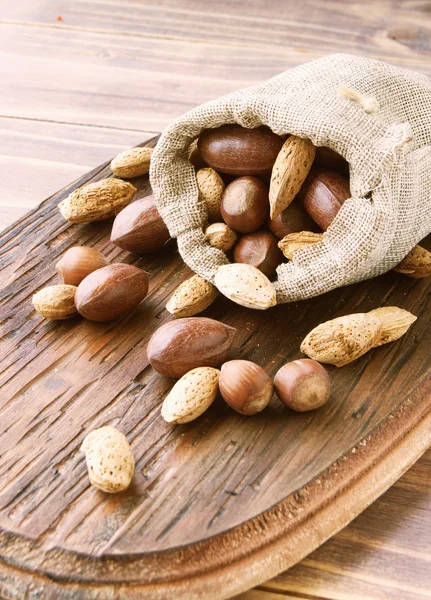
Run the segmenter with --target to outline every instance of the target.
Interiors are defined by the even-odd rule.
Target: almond
[[[153,148],[143,147],[136,147],[124,151],[119,154],[112,160],[110,165],[113,173],[117,176],[123,178],[132,178],[148,174],[150,166],[150,161],[153,150]]]
[[[381,319],[369,313],[358,313],[344,316],[322,323],[311,331],[303,341],[300,348],[302,352],[311,358],[322,363],[332,364],[341,367],[355,360],[374,347],[379,344],[382,327]]]
[[[402,308],[394,307],[383,307],[373,310],[368,313],[378,318],[381,322],[380,340],[375,345],[377,346],[395,341],[405,334],[411,324],[417,320],[417,317]]]
[[[284,143],[278,155],[272,170],[269,194],[270,210],[270,218],[273,219],[289,206],[299,191],[309,172],[315,156],[316,149],[310,140],[300,138],[292,135]]]
[[[180,424],[189,422],[200,416],[213,402],[217,395],[220,370],[210,367],[198,367],[185,374],[173,387],[168,395],[163,402],[161,410],[162,417],[168,422],[176,423]]]
[[[133,454],[126,438],[123,433],[111,426],[106,426],[95,430],[86,436],[81,446],[81,450],[86,456],[86,462],[90,481],[92,485],[108,493],[116,493],[125,490],[130,484],[133,476],[135,464]]]
[[[417,245],[406,256],[393,270],[413,278],[423,278],[429,276],[431,273],[431,253],[421,246]]]
[[[166,305],[166,309],[172,314],[179,317],[189,317],[197,314],[209,307],[216,298],[218,294],[218,290],[209,282],[198,275],[194,275],[182,283],[175,291]]]
[[[213,222],[222,220],[220,208],[222,199],[222,195],[225,188],[225,185],[223,180],[215,170],[211,168],[203,168],[196,172],[196,178],[199,194],[199,200],[205,204],[207,209],[209,221]]]
[[[236,263],[219,266],[215,278],[215,284],[221,293],[236,303],[246,307],[260,310],[264,310],[276,304],[276,292],[274,286],[264,274],[255,267],[247,264]]]
[[[32,302],[35,310],[45,318],[53,320],[62,320],[67,319],[78,313],[74,302],[77,287],[72,285],[61,284],[44,288],[32,296]]]
[[[229,226],[224,223],[214,223],[205,228],[205,235],[206,239],[211,246],[220,250],[227,252],[232,248],[235,243],[237,239],[237,235]]]
[[[302,248],[316,243],[322,241],[323,237],[323,234],[306,231],[300,231],[302,232],[287,234],[278,244],[278,246],[281,250],[287,259],[292,260],[293,254],[298,250]]]
[[[92,183],[77,189],[58,205],[61,213],[65,219],[73,223],[82,223],[103,220],[116,215],[126,206],[130,203],[136,192],[136,188],[131,184],[120,179],[110,178]]]

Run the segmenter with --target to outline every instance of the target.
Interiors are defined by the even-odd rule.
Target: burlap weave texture
[[[352,198],[346,201],[321,242],[298,251],[292,261],[278,267],[277,298],[278,303],[308,298],[341,286],[376,276],[392,268],[431,230],[431,80],[423,75],[366,58],[336,54],[300,66],[279,75],[262,84],[243,89],[197,107],[171,123],[162,135],[152,156],[150,178],[158,208],[172,236],[178,238],[179,251],[186,264],[212,283],[218,267],[228,262],[224,253],[209,246],[202,231],[207,222],[206,207],[199,201],[194,169],[188,159],[190,145],[204,129],[217,127],[226,123],[236,123],[249,128],[266,125],[279,135],[292,134],[309,139],[317,146],[328,146],[343,156],[350,164],[350,183]],[[363,101],[355,101],[356,93]],[[353,90],[352,97],[344,90]]]

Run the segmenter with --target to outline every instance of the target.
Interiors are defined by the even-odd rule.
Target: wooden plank
[[[423,54],[431,54],[429,39],[431,29],[426,5],[422,3],[403,3],[396,0],[375,3],[370,0],[366,2],[336,0],[321,2],[311,1],[298,3],[255,0],[250,1],[240,11],[235,3],[223,0],[215,5],[197,0],[171,0],[142,2],[135,0],[119,3],[115,0],[77,0],[73,3],[59,2],[54,6],[41,0],[27,0],[19,3],[7,3],[0,11],[0,19],[42,24],[57,28],[87,30],[98,32],[118,33],[143,37],[148,36],[166,39],[218,43],[256,48],[298,48],[305,52],[319,50],[323,53],[346,52],[377,57],[397,63],[417,64]]]
[[[431,499],[429,491],[429,478],[431,462],[431,451],[428,451],[414,466],[379,499],[347,527],[296,566],[263,585],[264,589],[332,600],[417,600],[430,597],[431,527]]]
[[[235,355],[261,363],[271,375],[288,359],[299,357],[299,341],[314,324],[342,313],[365,310],[387,303],[403,306],[419,316],[416,326],[398,343],[378,349],[343,369],[332,369],[333,401],[314,414],[293,414],[283,409],[275,398],[266,413],[245,419],[218,402],[200,421],[175,429],[160,419],[159,404],[172,382],[156,376],[149,367],[144,346],[154,329],[169,318],[164,308],[165,300],[187,273],[173,249],[139,260],[114,248],[109,241],[110,222],[77,227],[63,222],[55,205],[71,190],[65,189],[2,235],[1,272],[3,311],[1,359],[2,380],[0,413],[2,448],[0,471],[4,484],[0,494],[0,556],[15,565],[2,588],[8,594],[24,576],[14,572],[19,557],[21,573],[26,572],[55,598],[61,588],[47,580],[68,579],[61,589],[67,599],[80,591],[83,579],[90,599],[101,585],[123,597],[122,582],[136,582],[136,590],[127,590],[127,599],[140,597],[145,589],[150,599],[164,593],[179,598],[224,597],[252,585],[294,563],[345,524],[391,484],[429,444],[430,395],[426,383],[419,387],[429,368],[429,281],[411,281],[394,273],[302,303],[254,313],[220,298],[206,313],[238,328]],[[33,291],[56,280],[53,266],[64,249],[79,242],[97,246],[112,260],[132,260],[151,273],[150,297],[136,312],[116,324],[96,324],[77,319],[58,324],[42,321],[33,311],[29,300]],[[114,423],[129,435],[137,462],[134,486],[122,496],[108,498],[89,487],[79,443],[87,431],[105,423]],[[145,177],[139,183],[140,195],[149,192]],[[88,176],[101,178],[109,172],[100,169]]]
[[[199,42],[74,31],[73,35],[58,28],[2,24],[0,30],[0,115],[133,129],[160,130],[170,121],[195,105],[229,92],[264,80],[286,69],[325,54],[324,50],[313,48],[306,56],[298,49],[280,46],[236,48],[221,43]],[[418,58],[391,62],[426,70],[426,64]],[[63,43],[66,32],[68,43]]]
[[[93,127],[16,119],[0,118],[0,167],[2,174],[2,192],[0,200],[0,229],[6,227],[44,199],[82,175],[98,164],[108,160],[127,147],[134,146],[154,136],[151,132],[131,131],[97,127]]]

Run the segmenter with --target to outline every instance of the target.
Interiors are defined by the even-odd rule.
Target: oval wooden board
[[[173,428],[160,417],[160,405],[173,381],[157,376],[148,365],[145,346],[154,329],[173,317],[163,307],[176,286],[189,275],[172,241],[162,253],[139,259],[114,247],[109,240],[110,222],[77,226],[63,222],[56,204],[79,185],[110,175],[105,165],[55,195],[2,234],[0,252],[1,314],[0,475],[0,591],[9,598],[90,599],[226,598],[259,583],[295,563],[346,524],[379,495],[430,445],[431,383],[427,375],[431,360],[429,304],[430,282],[412,280],[393,273],[309,301],[277,307],[266,312],[246,310],[220,297],[206,314],[238,328],[233,356],[254,360],[272,374],[288,360],[300,357],[299,342],[314,325],[336,316],[391,304],[403,307],[418,315],[418,321],[399,342],[378,348],[344,369],[329,368],[334,386],[331,402],[314,413],[296,414],[282,407],[275,397],[265,412],[252,418],[241,417],[219,401],[197,421]],[[118,322],[99,324],[77,318],[59,323],[44,321],[32,310],[31,295],[40,288],[58,281],[53,265],[68,247],[78,244],[96,246],[112,261],[133,262],[151,273],[150,295],[136,311]],[[108,496],[90,486],[80,445],[87,432],[104,424],[113,424],[128,435],[137,462],[132,487],[122,495]],[[138,197],[149,193],[148,179],[140,178]]]

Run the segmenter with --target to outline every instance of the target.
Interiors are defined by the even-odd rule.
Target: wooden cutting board
[[[315,412],[299,414],[282,407],[275,397],[266,411],[251,418],[236,414],[219,400],[197,421],[181,426],[170,426],[160,417],[160,406],[173,381],[154,374],[146,357],[146,342],[157,327],[173,317],[163,308],[171,293],[189,274],[172,241],[161,254],[139,258],[115,248],[109,241],[111,222],[72,226],[63,220],[56,205],[76,187],[111,174],[105,164],[49,199],[2,234],[0,244],[1,333],[0,360],[0,596],[14,599],[107,600],[226,598],[270,578],[301,559],[354,518],[401,475],[431,444],[431,345],[429,305],[430,281],[412,280],[395,273],[335,291],[309,301],[279,306],[267,311],[250,311],[221,298],[204,314],[238,328],[233,356],[256,361],[272,375],[288,360],[299,358],[299,343],[309,330],[324,320],[385,305],[397,305],[413,312],[419,319],[399,342],[377,348],[345,368],[329,367],[334,389],[329,404]],[[116,322],[100,324],[77,318],[63,322],[46,322],[32,309],[31,296],[36,290],[59,281],[53,266],[68,247],[79,244],[98,247],[110,261],[132,262],[151,273],[150,294],[135,312]],[[80,443],[89,431],[106,424],[114,424],[127,435],[137,461],[133,484],[127,492],[112,497],[90,487]],[[149,193],[148,178],[140,178],[138,198]]]

